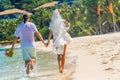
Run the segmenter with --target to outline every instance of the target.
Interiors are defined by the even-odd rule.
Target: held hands
[[[45,43],[44,41],[43,43],[47,48],[49,44],[49,42]]]
[[[48,41],[46,44],[45,42],[46,46],[47,48],[49,44],[49,43]]]

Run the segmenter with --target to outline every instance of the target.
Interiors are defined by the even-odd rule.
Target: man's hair
[[[30,17],[28,14],[23,14],[23,19],[26,19]]]

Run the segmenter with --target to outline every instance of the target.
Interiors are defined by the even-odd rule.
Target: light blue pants
[[[25,48],[22,48],[22,52],[23,60],[25,60],[36,59],[36,52],[35,47],[29,47]]]

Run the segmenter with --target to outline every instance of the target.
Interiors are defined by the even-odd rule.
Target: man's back
[[[37,32],[36,26],[32,23],[30,22],[24,22],[26,23],[23,22],[19,24],[16,30],[14,35],[20,37],[21,43],[21,47],[27,47],[34,46],[34,33]]]

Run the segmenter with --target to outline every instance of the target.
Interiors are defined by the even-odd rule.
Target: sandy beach
[[[70,49],[75,49],[74,52],[74,53],[78,53],[75,55],[77,55],[76,66],[75,71],[72,76],[73,78],[73,80],[120,80],[120,64],[119,66],[120,60],[120,33],[113,33],[109,34],[93,36],[89,36],[76,38],[75,37],[72,43],[76,44],[74,45],[75,46],[69,45],[73,47]]]
[[[72,68],[75,70],[68,69],[70,70],[68,74],[68,72],[64,72],[68,75],[69,75],[70,79],[75,80],[120,80],[120,64],[119,66],[120,60],[120,34],[118,31],[117,33],[113,33],[101,35],[90,36],[86,36],[73,38],[73,40],[68,46],[67,50],[67,54],[66,59],[68,56],[75,59],[73,59],[73,64],[75,64],[76,65]],[[53,45],[51,44],[47,49],[52,50],[51,46]],[[43,48],[40,49],[46,50],[46,48],[41,47]],[[69,53],[71,54],[68,54]]]
[[[61,75],[59,75],[63,77],[58,79],[59,80],[120,80],[120,64],[119,66],[120,60],[120,34],[118,31],[117,33],[113,33],[101,35],[90,36],[86,36],[73,38],[72,42],[69,44],[67,50],[66,59],[69,58],[71,58],[72,66],[67,67],[68,69]],[[37,48],[37,51],[45,51],[47,52],[52,51],[52,39],[50,45],[46,48],[40,41],[35,43]],[[15,46],[17,47],[20,45],[18,44]],[[70,61],[66,60],[66,63]],[[9,47],[11,46],[7,46],[5,47]]]

